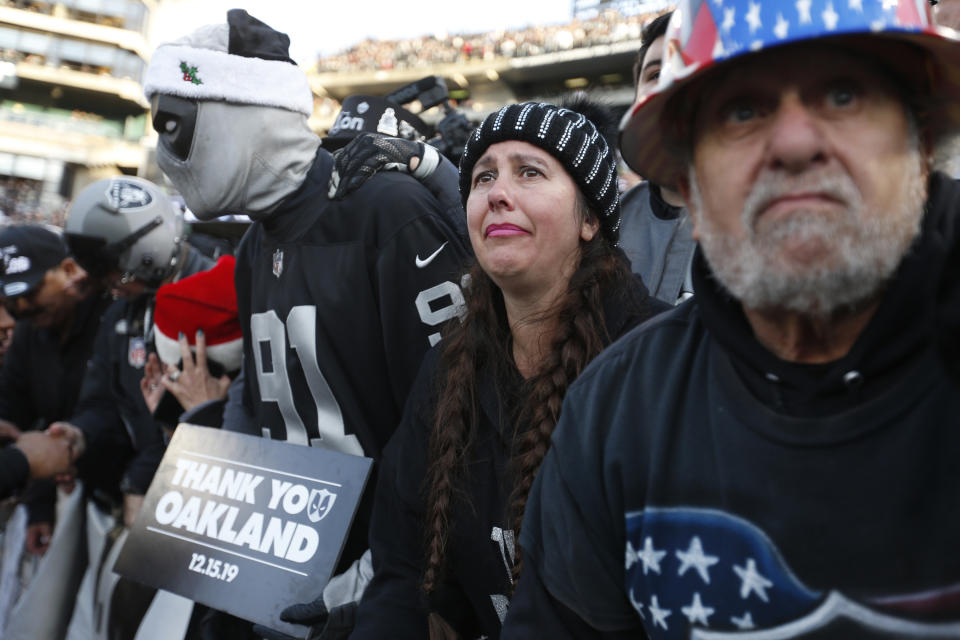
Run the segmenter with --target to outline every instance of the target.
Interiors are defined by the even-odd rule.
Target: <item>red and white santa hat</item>
[[[235,258],[229,255],[221,257],[214,267],[161,287],[157,290],[154,314],[154,339],[157,353],[163,363],[175,365],[181,361],[181,355],[178,340],[180,332],[185,335],[194,350],[196,330],[203,330],[207,347],[206,351],[208,360],[217,362],[228,371],[240,370],[242,358],[242,334],[238,316],[237,300],[234,280]]]

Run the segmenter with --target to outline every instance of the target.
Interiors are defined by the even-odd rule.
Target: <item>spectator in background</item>
[[[690,269],[696,244],[692,236],[692,225],[681,196],[674,188],[647,181],[636,186],[623,194],[621,201],[623,212],[620,245],[630,260],[633,272],[640,275],[653,295],[670,304],[677,304],[693,294]],[[655,88],[661,69],[666,28],[673,11],[656,17],[644,30],[642,44],[634,68],[636,99],[640,100]]]
[[[62,236],[38,223],[0,227],[0,255],[3,261],[3,273],[0,277],[0,292],[5,310],[18,321],[11,345],[0,371],[0,419],[23,431],[42,429],[53,422],[69,418],[74,413],[102,314],[110,303],[110,298],[88,278],[88,274],[70,254]],[[55,493],[52,481],[32,484],[24,496],[29,515],[26,550],[36,554],[45,552],[53,528]],[[97,485],[102,489],[111,483],[106,480]]]
[[[528,27],[523,29],[499,30],[491,33],[432,36],[423,36],[407,40],[366,40],[351,47],[345,51],[319,60],[316,65],[320,72],[380,69],[398,69],[421,68],[443,64],[468,64],[472,61],[532,56],[635,39],[639,39],[642,26],[653,15],[647,13],[626,15],[616,10],[607,9],[588,19],[577,19],[566,24]]]
[[[119,466],[123,468],[124,522],[131,524],[165,450],[161,429],[154,421],[143,400],[141,385],[148,344],[152,339],[152,311],[154,294],[159,286],[208,268],[214,263],[185,243],[182,213],[157,186],[145,180],[125,176],[98,181],[85,188],[73,201],[67,219],[65,234],[72,253],[94,278],[104,282],[117,298],[104,315],[92,357],[87,368],[78,405],[69,422],[55,422],[51,432],[71,438],[80,456],[80,472],[92,467]]]

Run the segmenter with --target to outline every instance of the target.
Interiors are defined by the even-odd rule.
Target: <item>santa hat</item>
[[[242,334],[238,316],[237,300],[234,279],[235,258],[229,255],[221,257],[214,267],[161,287],[157,290],[154,314],[154,341],[159,358],[166,364],[179,364],[181,356],[178,338],[180,333],[185,334],[193,351],[195,347],[195,335],[197,330],[203,330],[207,346],[206,351],[208,360],[220,363],[228,373],[240,369],[242,357]]]
[[[160,45],[152,55],[145,78],[144,92],[148,100],[157,93],[195,100],[221,100],[231,103],[277,107],[311,116],[313,111],[313,97],[306,75],[289,57],[289,37],[251,16],[243,9],[231,9],[227,15],[227,24],[206,25],[178,40]]]

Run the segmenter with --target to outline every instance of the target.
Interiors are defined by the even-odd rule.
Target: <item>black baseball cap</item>
[[[61,235],[41,225],[11,225],[0,228],[0,258],[2,258],[2,275],[0,275],[0,297],[13,298],[32,291],[42,283],[46,271],[60,264],[70,254]]]
[[[328,134],[323,140],[322,146],[329,151],[333,151],[344,146],[361,133],[377,133],[393,137],[403,137],[400,123],[404,123],[415,131],[417,135],[423,136],[428,133],[428,128],[422,119],[396,103],[381,97],[365,95],[351,95],[342,101],[342,108]]]

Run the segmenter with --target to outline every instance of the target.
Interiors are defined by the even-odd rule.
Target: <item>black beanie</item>
[[[601,231],[612,244],[617,243],[621,212],[618,193],[616,162],[613,151],[592,121],[579,112],[545,103],[528,102],[506,106],[489,115],[468,139],[460,164],[460,195],[465,208],[470,189],[473,167],[489,146],[503,141],[518,140],[540,147],[558,159],[582,192],[591,208],[598,215]]]

